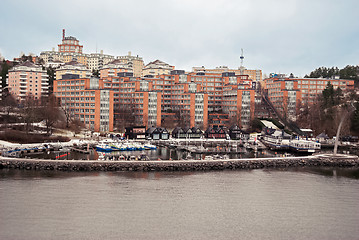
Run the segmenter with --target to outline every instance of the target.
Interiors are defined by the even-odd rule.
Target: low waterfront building
[[[226,130],[222,128],[215,128],[209,127],[205,132],[205,137],[211,139],[227,139],[227,134],[228,134]]]
[[[146,130],[146,137],[153,140],[168,140],[170,135],[166,128],[159,127],[152,127]]]
[[[131,139],[144,140],[146,137],[146,127],[144,126],[134,126],[132,127],[126,127],[125,136],[126,139]]]
[[[198,139],[202,137],[203,135],[203,133],[201,129],[195,127],[189,128],[184,128],[184,129],[180,127],[176,127],[172,132],[171,134],[173,138],[186,139]]]

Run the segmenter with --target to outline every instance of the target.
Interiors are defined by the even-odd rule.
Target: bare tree
[[[116,122],[115,124],[119,131],[123,132],[124,131],[126,127],[133,126],[137,125],[136,108],[135,104],[131,103],[126,103],[128,104],[120,104],[120,106],[116,113],[118,117],[117,116]]]
[[[13,113],[17,105],[17,102],[13,95],[10,93],[5,94],[4,95],[1,102],[1,106],[2,110],[3,110],[7,113],[7,117],[8,115],[9,117],[10,113]]]
[[[60,109],[59,106],[58,102],[56,98],[52,93],[48,97],[44,98],[42,98],[41,103],[39,114],[45,123],[47,134],[50,135],[52,134],[52,129],[55,123],[61,119]]]
[[[33,123],[37,120],[38,120],[37,110],[38,106],[38,101],[33,98],[33,96],[29,95],[21,103],[20,114],[25,124],[25,129],[26,133],[29,133],[33,128]]]

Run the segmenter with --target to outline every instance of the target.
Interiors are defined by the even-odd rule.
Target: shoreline
[[[212,160],[171,160],[149,161],[114,161],[92,160],[58,160],[13,158],[0,156],[0,169],[42,170],[67,171],[142,171],[146,172],[151,171],[200,171],[223,170],[255,169],[268,168],[280,168],[297,167],[312,166],[353,168],[359,168],[359,156],[338,154],[334,156],[330,154],[319,154],[310,156],[296,157],[259,158],[228,159]]]

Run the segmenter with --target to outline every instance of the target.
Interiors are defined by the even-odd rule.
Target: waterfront
[[[72,172],[46,171],[26,171],[7,169],[0,170],[0,239],[184,239],[356,239],[359,234],[359,173],[358,169],[318,168],[300,168],[281,170],[257,170],[198,172]]]

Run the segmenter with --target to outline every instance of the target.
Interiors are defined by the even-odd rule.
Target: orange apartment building
[[[28,61],[23,63],[16,66],[9,70],[8,75],[7,82],[9,91],[16,99],[21,101],[26,99],[26,97],[31,96],[35,99],[41,99],[42,96],[48,96],[48,76],[46,71],[42,69],[42,67],[34,64],[34,63]]]
[[[332,85],[334,89],[340,88],[344,91],[353,90],[354,88],[354,80],[332,79],[301,78],[301,79],[297,78],[296,79],[292,79],[293,81],[297,81],[298,85],[298,89],[301,91],[302,95],[302,103],[304,104],[308,103],[309,104],[315,103],[314,102],[317,97],[319,93],[320,95],[322,92],[326,87],[328,83],[328,82]]]
[[[294,120],[299,106],[302,104],[313,104],[318,96],[326,87],[329,82],[335,89],[339,87],[344,91],[350,90],[354,89],[354,81],[352,80],[333,79],[307,78],[288,78],[284,76],[276,76],[264,80],[263,88],[267,93],[269,98],[278,111],[288,117]]]
[[[208,93],[208,114],[209,126],[213,127],[216,126],[227,126],[235,124],[238,124],[245,128],[249,128],[250,121],[254,119],[254,100],[256,83],[250,79],[248,75],[237,75],[233,72],[223,72],[219,73],[211,72],[194,72],[188,74],[188,81],[200,84],[204,92]],[[253,104],[248,102],[253,100]]]
[[[290,79],[269,78],[264,80],[264,85],[263,87],[268,95],[268,97],[278,112],[285,118],[295,121],[297,112],[302,101],[302,95],[300,90],[298,87],[298,82]]]
[[[114,120],[113,108],[114,102],[113,91],[104,89],[101,89],[103,85],[102,81],[97,78],[75,78],[79,75],[68,74],[70,75],[65,75],[63,79],[57,80],[54,81],[54,94],[59,99],[63,109],[72,117],[78,119],[85,124],[88,129],[98,132],[106,132],[113,131],[113,118]]]
[[[185,126],[206,129],[211,126],[221,126],[228,125],[230,117],[235,119],[234,124],[239,124],[243,127],[248,127],[250,122],[254,117],[254,107],[255,85],[248,77],[248,75],[235,75],[234,73],[208,74],[185,74],[185,72],[180,70],[174,70],[167,74],[162,74],[155,77],[151,76],[143,77],[133,77],[133,73],[129,72],[118,72],[116,76],[108,75],[100,80],[97,88],[110,91],[113,95],[113,124],[115,125],[120,121],[124,121],[121,115],[126,113],[123,109],[130,109],[131,113],[135,115],[135,125],[143,125],[147,127],[160,126],[165,121],[179,115]],[[64,94],[71,94],[70,99],[65,95],[63,101],[68,102],[73,109],[74,114],[87,124],[86,117],[81,115],[86,109],[82,110],[82,104],[77,104],[76,95],[83,94],[80,92],[76,94],[76,90],[90,91],[93,87],[83,85],[78,89],[77,85],[72,86],[71,81],[79,81],[78,79],[74,80],[65,79],[56,82],[55,92],[60,97]],[[64,92],[74,89],[75,93],[69,92]],[[90,81],[85,79],[80,79],[80,81]],[[97,131],[95,124],[92,128]],[[89,112],[96,113],[94,109]],[[72,97],[73,93],[75,98]]]
[[[152,90],[161,92],[162,98],[162,121],[166,121],[166,118],[170,118],[179,113],[180,118],[183,120],[186,127],[198,127],[204,129],[208,127],[208,94],[204,92],[202,86],[196,83],[188,81],[188,77],[183,70],[174,70],[167,74],[158,75],[157,78],[145,78],[152,82]]]
[[[195,83],[187,82],[187,77],[183,71],[174,71],[172,75],[169,74],[156,76],[157,77],[148,76],[144,78],[134,77],[132,73],[126,72],[117,73],[117,77],[110,76],[103,79],[104,89],[112,89],[114,93],[115,122],[120,120],[121,108],[132,108],[136,116],[136,123],[149,127],[156,126],[161,126],[162,122],[179,112],[181,118],[186,119],[189,127],[198,126],[203,127],[207,127],[208,123],[208,95],[201,91],[201,86]]]
[[[133,124],[139,125],[143,125],[147,127],[156,126],[161,126],[161,92],[151,91],[151,84],[150,82],[138,77],[133,77],[133,73],[119,72],[117,77],[108,77],[103,79],[104,89],[111,89],[114,93],[114,113],[115,125],[121,119],[119,115],[124,113],[125,109],[132,111],[135,116],[136,122]]]

